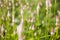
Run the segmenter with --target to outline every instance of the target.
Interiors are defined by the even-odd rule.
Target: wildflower
[[[60,16],[60,11],[59,10],[57,11]]]
[[[2,38],[5,38],[3,37],[5,36],[1,35]]]
[[[36,18],[32,17],[31,22],[34,22],[34,19]]]
[[[3,6],[1,0],[0,3],[0,7],[2,7]]]
[[[31,28],[33,31],[35,27],[34,26],[33,24]]]
[[[53,35],[54,35],[54,29],[52,29],[50,34]]]
[[[9,10],[7,16],[10,17],[10,13]]]
[[[21,9],[21,14],[23,14],[23,9]]]
[[[3,36],[4,28],[2,24],[0,31],[0,35],[3,39],[4,37]]]
[[[47,11],[49,7],[50,8],[52,5],[50,1],[51,0],[46,0],[46,9]]]
[[[1,0],[0,3],[1,5]]]
[[[34,28],[35,30],[34,25],[33,25],[29,27],[29,29],[34,30]]]
[[[15,6],[18,6],[18,3],[16,3]]]
[[[28,6],[29,4],[27,0],[26,0],[25,1]]]
[[[38,34],[35,32],[34,35],[35,36]]]
[[[4,31],[7,32],[7,30]]]
[[[3,33],[4,29],[3,25],[2,24],[1,30]]]
[[[39,13],[40,5],[41,7],[42,3],[38,3],[37,8],[37,15]]]
[[[2,16],[2,20],[4,20],[4,16]]]
[[[56,27],[58,25],[59,19],[57,15],[56,18]]]
[[[10,1],[9,4],[10,7],[12,5]]]
[[[17,28],[18,40],[22,40],[21,33],[22,33],[23,21],[23,16],[21,20],[21,21]]]

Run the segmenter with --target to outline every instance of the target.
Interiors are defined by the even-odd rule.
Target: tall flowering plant
[[[60,22],[59,19],[60,21],[60,7],[59,9],[60,1],[58,0],[0,0],[0,40],[59,40],[60,36],[60,26],[59,28],[60,24],[59,26]]]

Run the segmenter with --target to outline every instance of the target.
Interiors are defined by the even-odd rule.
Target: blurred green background
[[[60,0],[0,0],[0,40],[55,40],[60,40]],[[18,35],[20,34],[16,32],[20,32],[17,30],[20,30],[21,29],[21,33],[20,31],[21,34],[22,35]],[[19,26],[22,22],[22,18],[23,19],[23,23],[22,26]],[[20,39],[19,36],[20,36],[22,38]],[[19,28],[17,27],[21,27]]]

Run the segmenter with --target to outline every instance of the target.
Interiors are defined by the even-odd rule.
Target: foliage
[[[18,40],[18,36],[16,32],[17,30],[17,26],[20,24],[22,16],[23,14],[24,22],[22,32],[22,36],[23,40],[60,40],[60,24],[59,26],[60,22],[60,9],[59,4],[60,6],[60,1],[58,0],[52,0],[48,1],[48,0],[47,1],[51,3],[46,4],[46,0],[1,0],[0,3],[0,39],[3,40]],[[23,13],[21,16],[21,11]],[[48,4],[48,8],[47,6]]]

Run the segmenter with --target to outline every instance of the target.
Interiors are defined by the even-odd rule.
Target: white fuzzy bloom
[[[12,5],[10,1],[9,4],[10,7]]]
[[[2,7],[3,6],[1,0],[0,3],[0,7]]]
[[[57,11],[60,16],[60,11],[59,10]]]
[[[14,14],[12,17],[12,25],[14,25],[15,19],[14,18]]]
[[[54,35],[54,29],[52,29],[50,34],[53,35]]]
[[[1,8],[3,6],[1,3]]]
[[[3,39],[5,37],[2,35],[0,35]]]
[[[56,18],[56,27],[58,25],[59,19],[57,15]]]
[[[23,9],[22,8],[20,12],[21,12],[22,15],[23,13]]]
[[[23,16],[20,23],[17,27],[17,28],[18,40],[22,40],[21,36],[23,24]]]
[[[4,31],[7,32],[7,30]]]
[[[31,28],[33,31],[35,28],[33,24]]]
[[[4,16],[2,16],[3,21],[4,20]]]
[[[14,4],[17,6],[18,6],[18,3]]]
[[[25,0],[26,4],[29,5],[28,0]]]
[[[48,0],[46,0],[46,8],[48,11]]]
[[[0,28],[0,35],[3,39],[4,38],[3,35],[4,29],[3,24]]]
[[[35,32],[34,35],[35,36],[38,34]]]
[[[3,33],[4,29],[3,25],[2,24],[1,30]]]
[[[47,11],[49,7],[50,8],[52,5],[50,0],[46,0],[46,9]]]
[[[35,29],[34,25],[33,25],[29,27],[29,29],[34,30]]]
[[[55,32],[51,32],[51,35],[55,34],[53,33]]]
[[[10,13],[9,10],[7,16],[10,17]]]
[[[56,18],[56,22],[60,21],[59,20],[57,15]]]
[[[1,0],[0,3],[1,5]]]

